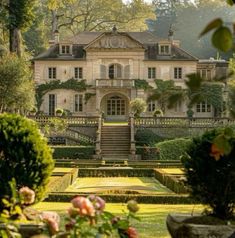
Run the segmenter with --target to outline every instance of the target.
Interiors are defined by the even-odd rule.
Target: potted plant
[[[203,135],[193,139],[193,142],[190,146],[186,154],[182,158],[182,162],[185,170],[186,184],[189,188],[191,197],[198,202],[209,207],[209,209],[206,214],[199,216],[180,216],[168,215],[167,220],[167,226],[172,237],[213,237],[229,237],[235,232],[235,226],[231,226],[227,225],[234,221],[235,191],[235,137],[232,128],[217,129],[205,132]],[[195,236],[195,234],[201,234],[201,236]]]
[[[62,116],[63,112],[63,109],[59,108],[57,108],[55,112],[56,114],[56,116]]]
[[[30,116],[35,116],[37,112],[37,108],[35,107],[33,107],[29,112]]]
[[[162,117],[163,115],[163,111],[160,109],[156,109],[153,114],[154,117]]]
[[[133,113],[135,118],[136,118],[140,117],[141,113],[143,113],[146,109],[146,103],[143,99],[139,98],[135,98],[137,99],[133,99],[130,103],[131,112]]]

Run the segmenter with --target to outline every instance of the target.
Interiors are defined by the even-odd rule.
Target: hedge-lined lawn
[[[199,213],[203,211],[203,206],[199,205],[166,205],[162,204],[158,205],[154,204],[140,204],[140,209],[138,214],[141,218],[141,222],[132,222],[137,229],[139,233],[139,238],[170,238],[165,223],[166,217],[168,213]],[[50,210],[56,211],[64,217],[66,213],[65,211],[70,207],[70,203],[51,203],[41,202],[33,207],[39,210],[52,211]],[[106,210],[118,215],[120,215],[124,209],[126,211],[126,204],[119,204],[107,203],[106,206]]]
[[[184,174],[184,171],[182,169],[178,168],[161,168],[161,172],[162,171],[165,173],[171,174],[182,175]]]
[[[172,191],[171,191],[167,188],[161,184],[160,185],[159,181],[154,178],[148,177],[110,177],[106,178],[94,177],[87,177],[83,178],[78,178],[73,185],[69,186],[66,190],[66,192],[77,192],[81,193],[85,192],[92,193],[101,193],[109,191],[124,191],[122,192],[129,191],[133,191],[141,193],[154,194],[172,194]]]

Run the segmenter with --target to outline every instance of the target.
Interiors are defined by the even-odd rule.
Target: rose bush
[[[129,201],[127,204],[128,213],[121,217],[105,211],[105,201],[100,197],[93,195],[87,197],[77,196],[71,200],[71,207],[67,210],[68,216],[66,219],[65,230],[66,231],[60,230],[60,218],[58,214],[54,212],[39,212],[29,207],[35,200],[35,192],[26,186],[20,188],[17,193],[15,180],[13,179],[9,186],[11,187],[13,196],[8,200],[4,198],[2,202],[4,203],[6,208],[0,215],[0,222],[4,222],[7,228],[8,224],[17,224],[14,222],[26,222],[31,221],[37,224],[45,224],[47,228],[44,233],[45,237],[66,238],[86,238],[109,237],[111,236],[123,238],[138,238],[138,234],[135,228],[131,224],[131,219],[139,219],[136,215],[136,213],[139,209],[137,202],[133,200]],[[24,237],[18,232],[17,234],[17,226],[13,226],[14,229],[9,230],[8,228],[0,229],[0,235],[17,235],[11,237]]]

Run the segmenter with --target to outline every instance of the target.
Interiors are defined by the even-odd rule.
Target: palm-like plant
[[[166,108],[171,108],[175,106],[178,101],[184,98],[185,94],[185,90],[178,86],[175,86],[175,84],[173,80],[165,80],[157,79],[155,80],[156,88],[153,89],[151,94],[148,98],[147,101],[157,101],[160,108],[164,115]]]

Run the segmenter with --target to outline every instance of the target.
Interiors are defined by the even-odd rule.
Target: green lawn
[[[140,204],[140,210],[138,214],[141,218],[141,222],[134,222],[133,224],[137,229],[139,233],[139,238],[171,238],[167,231],[165,223],[166,217],[168,213],[199,213],[203,211],[203,206],[199,205],[170,205],[158,204],[160,205],[152,204]],[[56,211],[64,217],[66,213],[65,211],[70,207],[70,203],[50,203],[42,202],[34,206],[34,207],[40,210],[50,210]],[[124,209],[126,211],[126,204],[116,204],[110,203],[106,205],[106,210],[118,215],[120,215]]]
[[[168,188],[159,183],[159,181],[154,178],[148,177],[111,177],[107,178],[97,177],[86,177],[82,178],[77,178],[77,180],[70,186],[66,189],[66,192],[93,193],[104,193],[108,191],[135,191],[143,194],[169,194],[173,192],[168,189]]]

